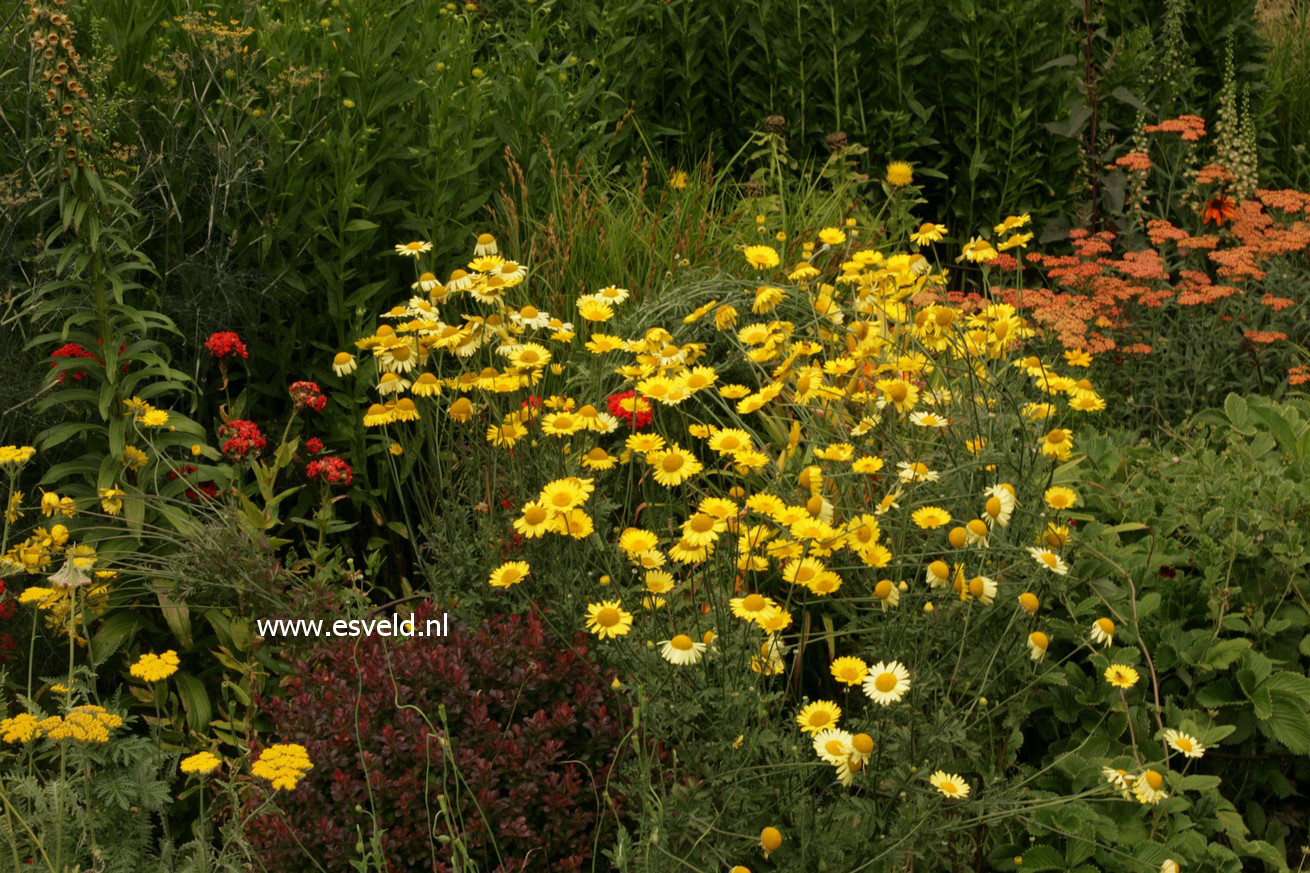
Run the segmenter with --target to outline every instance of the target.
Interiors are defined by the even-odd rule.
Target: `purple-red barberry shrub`
[[[260,815],[248,830],[269,869],[296,870],[309,866],[296,840],[328,871],[350,871],[359,832],[367,843],[377,821],[387,870],[449,872],[452,840],[460,840],[480,870],[520,873],[530,870],[579,871],[590,867],[597,827],[608,831],[619,812],[619,800],[606,795],[607,776],[629,717],[625,705],[610,691],[611,676],[603,675],[588,657],[584,634],[569,647],[556,643],[536,616],[492,617],[475,629],[451,625],[449,638],[333,638],[295,664],[283,696],[261,701],[261,708],[274,727],[267,741],[303,743],[315,766],[295,790],[277,793],[276,802],[285,815]],[[433,608],[425,602],[415,612],[416,627],[423,628]],[[440,813],[443,793],[451,813]],[[438,712],[444,706],[448,736]]]

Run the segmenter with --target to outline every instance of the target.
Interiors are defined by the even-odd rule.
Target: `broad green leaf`
[[[212,708],[203,682],[188,672],[178,672],[171,678],[185,711],[190,729],[198,733],[205,733],[212,717]]]
[[[1272,694],[1271,715],[1268,719],[1266,725],[1271,735],[1295,754],[1301,755],[1310,754],[1310,717],[1307,713],[1304,704],[1296,697],[1282,693]]]
[[[89,660],[94,667],[102,664],[144,625],[139,616],[129,611],[115,611],[105,619],[92,637],[89,644]]]
[[[1039,844],[1029,847],[1021,853],[1022,863],[1018,868],[1024,871],[1067,871],[1067,865],[1062,854],[1050,846]]]

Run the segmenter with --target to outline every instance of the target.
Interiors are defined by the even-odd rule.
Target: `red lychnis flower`
[[[239,462],[260,453],[266,447],[266,440],[255,423],[251,421],[238,419],[227,422],[218,428],[218,436],[224,440],[222,451],[229,460]]]
[[[216,482],[208,481],[197,485],[198,490],[189,488],[183,493],[188,500],[199,500],[202,494],[210,498],[217,497],[218,489]],[[174,481],[180,477],[185,478],[198,469],[193,465],[182,465],[178,469],[169,471],[168,477],[170,481]]]
[[[649,402],[644,398],[637,397],[634,390],[612,395],[608,398],[607,403],[610,413],[621,420],[626,421],[633,430],[640,430],[651,422],[653,417]]]
[[[330,484],[342,484],[348,486],[353,483],[353,473],[348,463],[337,457],[330,456],[310,461],[306,466],[306,474],[311,479],[319,479]]]
[[[236,333],[226,331],[212,333],[205,343],[205,348],[209,351],[221,362],[225,363],[238,357],[244,360],[248,358],[247,350],[245,345]]]
[[[323,451],[324,445],[321,439],[317,437],[311,437],[305,441],[304,446],[306,450],[311,454],[316,455]]]
[[[90,359],[98,360],[94,354],[79,344],[75,343],[66,343],[50,353],[49,358]],[[56,383],[63,384],[67,376],[76,382],[83,381],[86,377],[86,373],[79,369],[71,368],[56,375]],[[57,361],[51,360],[51,367],[57,366]]]
[[[290,386],[289,391],[297,410],[307,408],[317,412],[322,412],[325,407],[327,400],[316,383],[311,381],[297,381]]]

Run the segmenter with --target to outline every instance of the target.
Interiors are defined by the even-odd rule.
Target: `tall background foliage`
[[[530,190],[547,197],[555,155],[628,179],[706,160],[748,181],[742,153],[768,117],[783,127],[792,155],[816,161],[847,142],[865,147],[859,169],[876,175],[888,159],[914,162],[934,209],[958,233],[971,233],[998,209],[1033,212],[1052,233],[1115,207],[1114,191],[1100,195],[1103,165],[1125,151],[1141,107],[1161,105],[1162,91],[1180,88],[1198,105],[1211,105],[1230,46],[1242,80],[1250,84],[1274,175],[1301,182],[1305,133],[1304,4],[1247,2],[1173,0],[1172,14],[1145,0],[859,1],[551,0],[457,4],[347,0],[202,4],[185,0],[109,0],[83,8],[69,7],[103,79],[97,93],[97,135],[114,153],[138,211],[140,248],[160,270],[155,302],[192,341],[217,327],[235,328],[278,350],[272,365],[285,370],[309,337],[337,346],[397,274],[382,254],[395,237],[432,233],[444,253],[457,253],[489,219],[486,208],[507,176],[506,152],[522,165]],[[6,18],[0,68],[0,109],[8,134],[0,146],[2,275],[12,317],[16,293],[36,282],[29,263],[52,214],[30,209],[50,184],[42,172],[42,136],[31,121],[40,90],[28,63],[21,5]],[[1157,55],[1171,14],[1178,18],[1186,62],[1199,71],[1180,82],[1162,81]],[[25,355],[22,341],[6,335],[5,355]],[[32,386],[7,385],[6,408]]]

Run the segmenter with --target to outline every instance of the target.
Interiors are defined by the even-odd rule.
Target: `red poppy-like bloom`
[[[640,430],[649,424],[653,419],[653,413],[650,408],[649,401],[637,397],[634,390],[612,395],[608,398],[607,403],[610,413],[620,420],[627,422],[630,428],[634,430]]]
[[[318,479],[330,484],[342,484],[348,486],[353,483],[353,473],[348,463],[337,457],[330,456],[310,461],[306,466],[306,474],[311,479]]]
[[[248,358],[248,353],[245,345],[235,332],[214,332],[205,343],[205,348],[209,351],[221,362],[225,363],[238,357],[244,360]]]
[[[239,462],[258,454],[266,447],[266,440],[255,423],[247,420],[232,420],[218,427],[218,436],[224,440],[222,451],[229,460]]]
[[[296,410],[308,408],[316,412],[322,412],[325,407],[327,400],[316,383],[311,381],[297,381],[290,386],[289,390]]]

